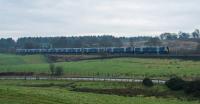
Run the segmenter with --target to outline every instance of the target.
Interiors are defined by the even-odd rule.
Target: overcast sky
[[[0,37],[14,37],[12,38],[27,36],[64,36],[91,35],[112,34],[116,36],[126,36],[149,35],[158,35],[163,32],[177,32],[181,30],[187,32],[191,32],[196,28],[200,29],[200,0],[0,0]]]

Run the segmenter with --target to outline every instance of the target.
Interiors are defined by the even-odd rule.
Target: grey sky
[[[163,32],[177,32],[181,30],[187,32],[192,32],[196,28],[200,29],[200,0],[0,0],[0,37],[15,37],[13,38],[24,36],[62,36],[85,35],[91,35],[112,34],[116,36],[125,36],[148,35],[158,35]]]

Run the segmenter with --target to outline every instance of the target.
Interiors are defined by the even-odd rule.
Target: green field
[[[126,76],[139,75],[143,76],[144,75],[152,77],[167,76],[176,75],[185,77],[198,76],[200,75],[200,61],[183,60],[175,59],[165,59],[135,58],[117,58],[113,59],[105,59],[93,60],[89,60],[74,62],[59,62],[54,64],[57,66],[62,66],[64,69],[66,73],[78,73],[82,75],[86,75],[89,73],[102,73],[117,74]],[[2,55],[1,53],[0,58],[0,71],[3,72],[26,72],[45,73],[49,73],[49,65],[47,62],[45,57],[40,55],[19,56],[13,55]]]
[[[175,98],[166,98],[146,97],[140,96],[132,97],[128,97],[113,95],[100,94],[79,92],[70,91],[70,89],[66,87],[52,86],[44,87],[22,86],[25,85],[35,85],[52,83],[57,84],[59,84],[70,83],[66,81],[30,81],[20,80],[22,81],[16,80],[1,80],[0,83],[0,104],[200,104],[198,103],[200,102],[196,101],[179,100]],[[102,83],[94,82],[76,82],[78,86],[87,87],[98,88],[102,88]],[[106,86],[110,86],[109,84],[105,84]],[[122,85],[118,84],[119,88]]]
[[[41,64],[46,63],[46,61],[45,57],[44,57],[40,55],[34,55],[24,56],[20,56],[8,54],[0,54],[0,65],[6,66],[6,65],[10,66],[8,65],[17,65],[32,64]]]

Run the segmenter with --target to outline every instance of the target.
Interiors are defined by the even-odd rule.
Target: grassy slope
[[[59,63],[62,66],[69,71],[80,72],[97,72],[116,73],[130,73],[142,75],[146,74],[153,75],[166,75],[170,74],[170,75],[174,74],[185,75],[200,74],[200,69],[199,71],[200,63],[200,62],[186,61],[177,60],[161,59],[149,59],[129,58],[118,58],[118,59],[98,60],[85,61],[77,62]]]
[[[6,54],[0,54],[0,65],[18,65],[29,64],[33,64],[46,63],[46,61],[45,57],[44,57],[41,55],[33,55],[25,56],[21,56]]]
[[[131,73],[133,74],[144,75],[144,74],[157,76],[164,75],[170,75],[175,74],[183,76],[184,75],[191,76],[200,75],[200,71],[199,69],[200,65],[200,61],[187,61],[171,59],[149,59],[129,58],[118,58],[114,59],[96,60],[90,60],[75,62],[66,62],[56,63],[56,65],[61,66],[65,69],[66,72],[70,72],[85,73],[91,72],[90,73],[94,72],[107,73],[126,73],[130,74]],[[44,72],[48,72],[49,70],[49,66],[46,62],[44,57],[39,55],[27,56],[4,55],[0,55],[0,71],[23,71]]]
[[[28,84],[45,83],[66,83],[62,81],[12,81],[1,81],[0,84],[0,104],[199,104],[198,102],[194,101],[181,101],[176,99],[172,99],[166,98],[167,99],[162,98],[148,97],[127,97],[112,95],[98,94],[86,93],[82,93],[70,91],[65,88],[55,87],[26,87],[18,86],[15,84],[24,83]]]

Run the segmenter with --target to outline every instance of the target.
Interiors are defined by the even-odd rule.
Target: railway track
[[[116,82],[133,82],[140,83],[144,80],[138,79],[122,78],[74,78],[76,77],[72,78],[63,78],[47,77],[0,77],[0,80],[63,80],[78,81],[101,81]],[[166,80],[153,79],[152,82],[156,84],[165,84]]]

